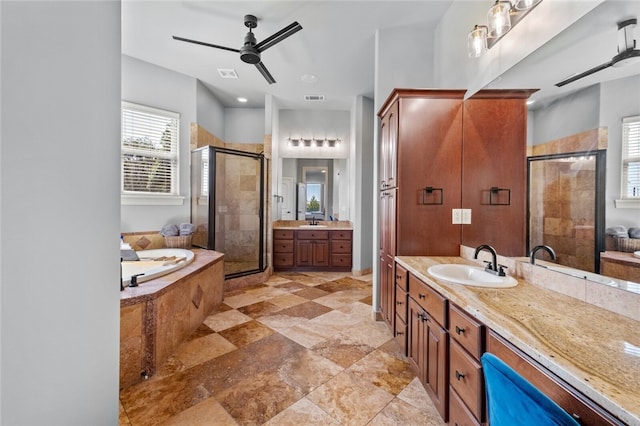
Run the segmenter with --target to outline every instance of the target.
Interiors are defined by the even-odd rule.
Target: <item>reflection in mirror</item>
[[[282,211],[281,218],[285,220],[309,220],[313,217],[319,220],[338,220],[340,209],[342,205],[342,191],[349,188],[340,188],[337,180],[340,176],[341,165],[337,162],[345,160],[333,159],[319,159],[286,158],[282,160],[282,173],[280,189],[280,195],[284,197],[283,206],[289,198],[293,200],[293,205]]]
[[[528,173],[528,221],[527,239],[528,253],[534,246],[547,245],[555,251],[557,264],[592,272],[599,272],[599,253],[604,250],[604,214],[605,150],[591,152],[581,152],[528,157],[527,165]]]
[[[315,219],[322,220],[326,220],[326,199],[327,201],[326,191],[328,179],[328,167],[320,166],[304,166],[302,175],[306,190],[306,196],[302,201],[305,205],[305,220]]]

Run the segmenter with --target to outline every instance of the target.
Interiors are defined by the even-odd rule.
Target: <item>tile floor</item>
[[[299,426],[322,425],[444,425],[385,324],[372,320],[371,297],[371,276],[356,277],[349,274],[323,273],[278,273],[263,284],[227,293],[224,301],[152,378],[120,391],[120,425],[292,425]]]

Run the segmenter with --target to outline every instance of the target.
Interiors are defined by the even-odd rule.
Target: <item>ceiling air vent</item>
[[[325,96],[323,95],[305,95],[304,97],[305,101],[323,101],[325,100]]]
[[[238,75],[234,69],[220,69],[219,67],[218,71],[219,73],[222,78],[233,79],[237,79]]]

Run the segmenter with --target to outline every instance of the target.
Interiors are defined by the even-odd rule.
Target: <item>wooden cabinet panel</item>
[[[292,239],[290,240],[274,240],[273,249],[274,253],[293,253],[293,241]]]
[[[348,230],[332,230],[331,229],[330,234],[332,240],[347,240],[351,241],[352,239],[352,231]]]
[[[383,190],[397,186],[397,145],[398,113],[398,104],[393,104],[384,114],[381,121],[381,136],[379,162],[380,178],[380,184],[379,188]]]
[[[403,350],[403,352],[406,356],[407,340],[407,324],[404,320],[397,315],[395,321],[394,333],[394,337],[396,341]]]
[[[471,209],[473,219],[471,224],[462,226],[462,240],[465,245],[473,247],[483,244],[491,244],[502,256],[525,256],[526,220],[526,128],[527,117],[526,98],[512,99],[485,98],[481,95],[465,100],[462,163],[463,176],[462,183],[462,208]],[[491,199],[499,203],[510,203],[507,205],[490,205]],[[506,191],[491,192],[495,186]]]
[[[296,239],[301,240],[329,240],[329,231],[323,230],[296,230]]]
[[[412,274],[409,274],[409,289],[410,297],[414,299],[429,315],[442,326],[446,326],[447,300],[426,284]]]
[[[453,389],[450,390],[449,411],[450,416],[449,419],[449,425],[456,426],[480,426],[481,424],[468,409],[460,399],[460,398]]]
[[[426,334],[425,331],[426,325],[424,324],[423,317],[425,314],[424,309],[411,298],[408,299],[408,341],[407,354],[411,364],[414,369],[419,380],[424,384],[426,381],[426,375],[425,368],[426,364],[424,347],[426,346],[425,339]]]
[[[479,360],[484,350],[484,326],[472,318],[462,310],[455,305],[449,304],[449,325],[448,329],[451,337],[454,339],[474,357]]]
[[[426,91],[423,98],[399,98],[398,156],[397,238],[397,255],[459,255],[461,225],[451,223],[451,208],[460,208],[461,180],[462,122],[462,92],[451,98],[431,97]],[[433,193],[423,202],[423,190],[427,187],[443,189]]]
[[[408,274],[407,270],[398,264],[396,264],[396,268],[395,281],[396,286],[400,288],[406,292],[408,291]]]
[[[449,378],[451,386],[456,392],[467,407],[477,419],[483,419],[484,413],[484,392],[483,377],[480,363],[465,352],[463,348],[453,339],[450,346],[450,374]]]
[[[352,263],[352,230],[311,229],[289,230],[275,229],[273,247],[273,264],[276,269],[293,270],[297,269],[310,270],[335,270],[346,271],[351,269]]]
[[[294,254],[292,253],[274,253],[273,257],[273,261],[274,267],[278,268],[279,267],[293,267],[294,265]]]
[[[352,265],[352,258],[351,254],[332,254],[331,257],[331,267],[339,268],[343,269],[346,268],[350,268]]]
[[[406,323],[407,319],[407,303],[408,305],[407,298],[408,296],[406,291],[404,291],[401,287],[396,284],[395,289],[395,308],[396,316]],[[397,264],[395,268],[398,268]]]
[[[333,240],[332,238],[331,245],[331,253],[334,254],[338,254],[338,253],[342,254],[346,253],[351,254],[352,252],[352,242],[349,240]]]
[[[594,402],[590,400],[518,349],[490,329],[487,338],[487,351],[498,357],[536,387],[543,393],[548,396],[567,412],[575,417],[579,418],[581,424],[586,426],[615,425],[620,425],[624,424]]]
[[[291,241],[294,237],[294,231],[292,230],[278,229],[274,229],[273,232],[273,236],[274,240],[279,239],[291,239]]]

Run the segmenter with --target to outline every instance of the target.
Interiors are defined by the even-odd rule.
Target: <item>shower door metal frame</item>
[[[597,274],[600,270],[600,253],[605,251],[605,201],[606,179],[606,150],[596,150],[592,151],[585,151],[533,156],[527,157],[527,195],[526,240],[527,254],[531,249],[530,245],[531,235],[531,163],[535,161],[552,160],[575,157],[588,156],[594,156],[596,164],[595,169],[595,195],[594,212],[595,216],[594,245],[594,269]]]
[[[209,220],[215,222],[217,209],[216,186],[216,171],[217,167],[216,154],[219,153],[252,158],[260,162],[260,182],[258,214],[259,220],[259,250],[258,269],[253,269],[229,274],[225,274],[225,279],[239,277],[256,273],[262,273],[265,269],[265,234],[264,213],[265,171],[265,158],[264,153],[257,154],[233,149],[210,146],[208,185],[211,199],[209,203]],[[210,246],[215,248],[216,244],[216,237],[215,226],[209,226],[207,238]]]

